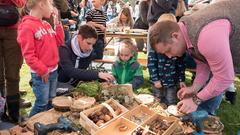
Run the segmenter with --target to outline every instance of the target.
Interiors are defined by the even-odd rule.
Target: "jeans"
[[[177,101],[177,90],[178,90],[176,86],[171,87],[167,88],[161,87],[163,88],[158,89],[153,86],[152,85],[153,91],[153,95],[158,98],[159,98],[161,103],[165,103],[167,105],[176,105]]]
[[[104,46],[105,48],[104,42],[104,38],[98,38],[96,42],[93,47],[93,58],[96,59],[102,59],[103,58]]]
[[[33,84],[32,89],[33,87],[33,92],[36,98],[34,105],[29,115],[30,117],[40,112],[50,109],[52,107],[51,104],[51,99],[56,96],[57,78],[58,74],[56,69],[55,71],[50,73],[49,75],[48,82],[46,83],[43,82],[42,78],[35,73],[31,73],[32,77]]]
[[[215,112],[219,107],[221,103],[223,94],[221,94],[217,96],[206,101],[202,103],[198,106],[197,110],[203,110],[207,111],[210,115],[215,115]]]

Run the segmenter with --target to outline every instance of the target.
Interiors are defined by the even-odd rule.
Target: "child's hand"
[[[185,83],[186,82],[180,82],[180,88],[182,88],[187,87]]]
[[[159,88],[163,87],[162,86],[160,81],[156,81],[155,83],[154,81],[154,87],[159,89]]]
[[[58,16],[58,9],[54,7],[52,14],[53,17],[53,21],[54,25],[60,24],[60,22]]]
[[[41,77],[44,83],[48,83],[49,73],[46,74],[42,76]]]
[[[102,31],[106,31],[106,27],[102,25],[98,25],[97,27],[99,27]]]

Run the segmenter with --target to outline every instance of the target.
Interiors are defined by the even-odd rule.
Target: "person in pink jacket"
[[[240,0],[233,1],[223,1],[212,4],[204,8],[204,10],[200,10],[188,16],[182,17],[179,23],[166,21],[155,24],[150,31],[150,42],[152,47],[159,53],[165,54],[169,57],[178,56],[182,56],[187,50],[197,63],[196,76],[192,86],[181,88],[177,94],[181,101],[178,104],[179,111],[186,113],[190,113],[197,110],[205,110],[210,114],[215,114],[215,110],[219,107],[222,97],[222,93],[234,82],[235,73],[240,74],[240,55],[239,51],[240,47],[240,40],[239,36],[240,32],[240,28],[239,23],[240,23],[239,12]],[[231,10],[233,9],[239,9],[237,10]]]
[[[18,28],[18,35],[17,39],[21,47],[22,53],[25,60],[28,66],[30,67],[33,84],[32,86],[36,99],[33,107],[29,115],[30,117],[38,113],[46,110],[51,108],[51,104],[50,102],[52,98],[56,96],[57,78],[58,74],[57,72],[59,57],[57,45],[62,45],[64,42],[64,35],[62,26],[58,18],[58,14],[57,9],[52,6],[52,1],[48,0],[31,0],[27,3],[27,7],[30,11],[29,15],[23,17],[22,21]],[[50,18],[52,15],[54,19],[54,30],[50,24],[41,18]]]
[[[1,120],[4,121],[9,121],[15,123],[19,122],[19,112],[20,108],[19,104],[20,100],[19,89],[19,83],[20,79],[19,75],[21,66],[23,61],[20,48],[17,42],[17,29],[19,22],[19,21],[12,23],[6,24],[8,23],[7,19],[17,18],[20,16],[17,14],[13,17],[14,16],[8,16],[6,12],[6,15],[2,14],[0,16],[1,16],[0,33],[0,91],[3,97],[6,97],[6,109],[4,114],[2,115]],[[13,8],[20,8],[24,6],[26,2],[26,0],[0,0],[0,4],[1,6],[0,8],[9,8],[11,7],[9,6],[13,6]],[[3,10],[1,9],[1,14],[2,13]],[[7,23],[3,23],[4,20]],[[1,19],[5,17],[6,19]],[[4,9],[4,11],[8,10]],[[17,13],[17,9],[16,12]]]

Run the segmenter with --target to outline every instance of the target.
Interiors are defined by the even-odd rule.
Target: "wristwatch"
[[[200,98],[199,99],[195,93],[192,98],[194,103],[197,105],[199,105],[203,102],[202,101]]]

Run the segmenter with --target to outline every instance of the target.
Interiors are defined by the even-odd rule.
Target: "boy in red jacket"
[[[53,7],[51,0],[30,0],[27,5],[30,10],[29,16],[24,16],[20,25],[18,29],[18,37],[17,39],[20,44],[24,58],[31,70],[31,73],[33,84],[32,88],[36,98],[34,105],[29,115],[30,117],[38,113],[46,110],[51,107],[50,100],[56,95],[57,75],[57,70],[59,58],[57,45],[62,45],[64,42],[64,35],[62,27],[57,17],[59,12]],[[42,18],[50,18],[53,14],[55,30],[53,30],[50,24],[42,20]]]

